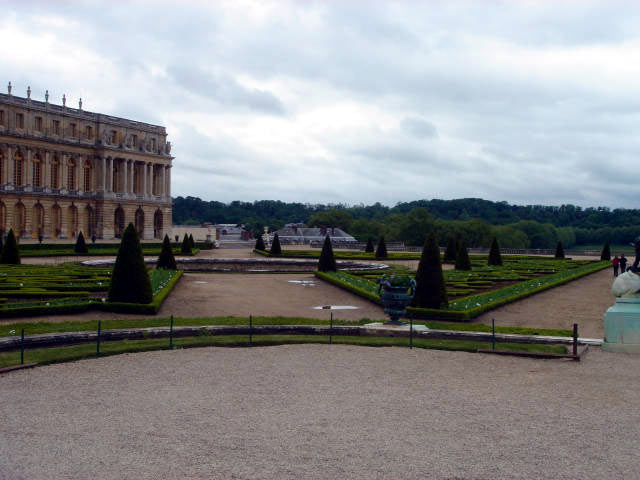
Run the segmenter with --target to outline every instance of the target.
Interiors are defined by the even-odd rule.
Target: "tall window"
[[[0,110],[0,125],[4,125],[4,110]]]
[[[20,153],[21,152],[17,152],[14,156],[14,176],[13,181],[15,186],[21,186],[23,178],[22,172],[23,158]]]
[[[77,132],[76,125],[75,123],[70,123],[70,135],[71,137],[75,137],[77,136]]]
[[[53,160],[51,163],[51,188],[55,189],[59,188],[59,161],[57,156],[53,156]]]
[[[86,126],[85,131],[85,135],[86,139],[90,139],[93,137],[93,133],[92,128],[91,126]]]
[[[22,113],[16,113],[16,128],[24,129],[24,114]]]
[[[112,130],[110,134],[109,143],[113,145],[117,143],[117,132],[116,130]]]
[[[155,152],[156,150],[156,139],[154,138],[152,138],[152,151]]]
[[[38,117],[40,116],[34,118],[34,129],[37,131],[42,131],[42,117]]]
[[[42,163],[39,155],[36,155],[33,161],[33,186],[36,187],[41,187],[41,171],[42,171],[41,167]]]
[[[68,165],[68,182],[67,189],[70,190],[76,190],[76,175],[75,164],[73,160],[69,160]]]
[[[91,166],[89,161],[88,160],[85,162],[84,169],[84,192],[88,192],[92,190],[91,185],[91,177],[92,171]]]
[[[58,135],[60,135],[60,121],[58,120],[53,120],[52,122],[52,126],[53,134]]]
[[[2,152],[0,150],[0,184],[3,184],[7,182],[5,182],[4,171],[4,156]],[[0,231],[1,233],[1,228]]]
[[[137,135],[133,134],[131,138],[132,138],[132,145],[134,148],[137,147],[137,139],[138,141]]]

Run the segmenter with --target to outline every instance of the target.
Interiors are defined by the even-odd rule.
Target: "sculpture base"
[[[392,324],[391,325],[387,322],[384,323],[380,322],[375,322],[373,323],[365,324],[364,326],[365,328],[386,330],[390,330],[410,331],[410,323]],[[413,327],[413,331],[425,331],[430,329],[424,325],[420,324],[416,325],[414,323]]]
[[[617,298],[615,304],[606,311],[604,318],[604,341],[601,347],[604,351],[624,353],[640,353],[640,298]]]

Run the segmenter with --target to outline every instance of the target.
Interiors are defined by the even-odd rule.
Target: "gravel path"
[[[141,353],[37,368],[0,376],[0,479],[238,479],[467,478],[480,479],[513,478],[596,479],[637,478],[640,465],[637,444],[640,437],[639,380],[640,356],[606,353],[593,348],[581,362],[549,361],[452,352],[329,345],[291,345],[261,348],[211,348]]]

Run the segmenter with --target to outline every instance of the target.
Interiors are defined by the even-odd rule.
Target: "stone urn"
[[[390,320],[384,323],[386,325],[405,325],[399,319],[406,316],[406,307],[411,303],[415,293],[416,283],[414,279],[408,276],[396,276],[392,275],[389,277],[383,274],[378,283],[378,291],[385,313],[390,316]]]

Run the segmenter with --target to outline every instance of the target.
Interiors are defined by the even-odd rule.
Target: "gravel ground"
[[[640,437],[639,380],[640,357],[590,350],[581,362],[528,359],[453,352],[329,345],[293,345],[261,348],[211,348],[141,353],[36,368],[0,376],[0,479],[160,479],[471,478],[475,479],[518,478],[591,479],[638,478],[640,459],[636,448]]]

